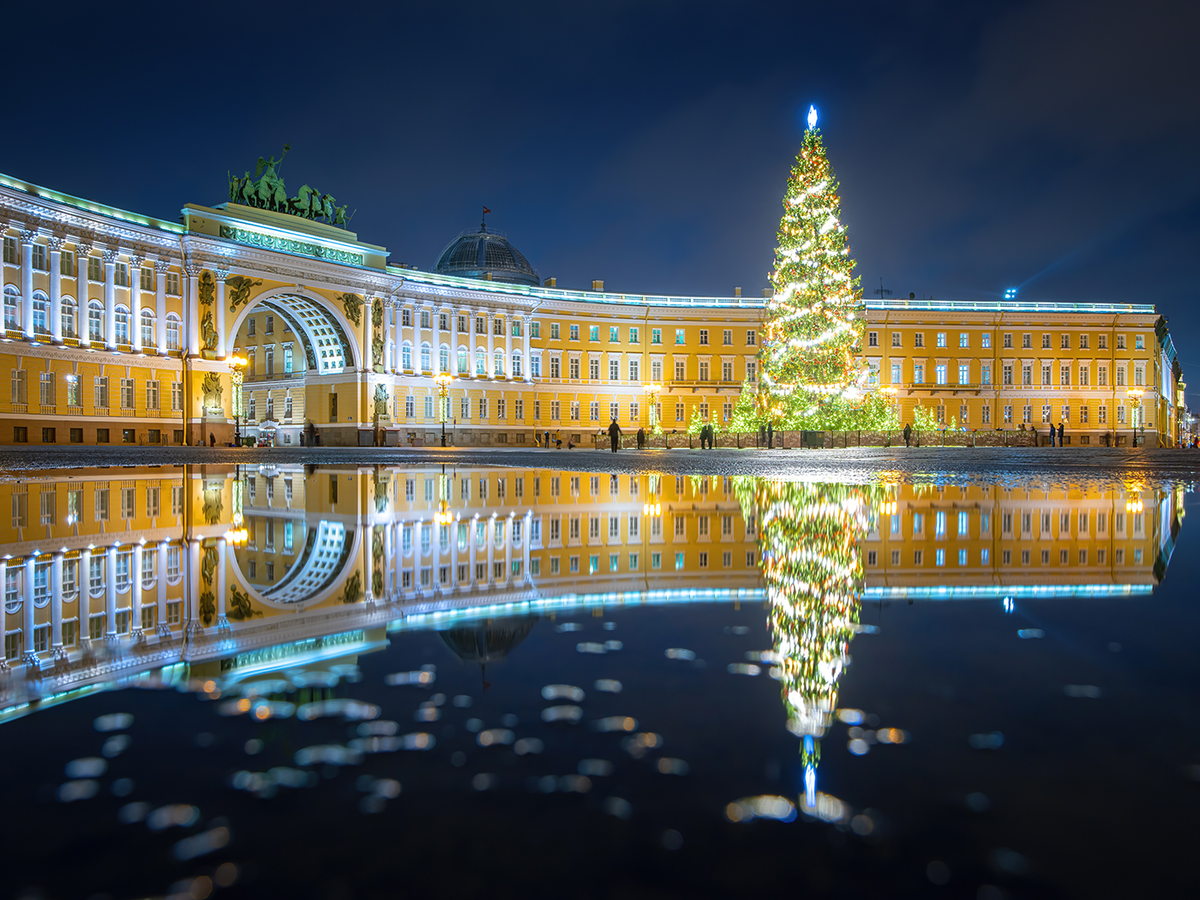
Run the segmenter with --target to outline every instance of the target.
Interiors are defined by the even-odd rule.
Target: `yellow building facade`
[[[893,389],[901,422],[912,422],[921,406],[940,424],[982,430],[1037,430],[1047,442],[1049,426],[1062,424],[1069,444],[1094,446],[1132,443],[1135,431],[1151,445],[1171,446],[1178,436],[1183,405],[1180,368],[1165,323],[1150,304],[961,303],[913,299],[867,303],[867,340],[863,352],[876,384]]]
[[[386,248],[360,241],[355,233],[293,215],[240,205],[183,206],[179,223],[153,219],[0,176],[0,220],[5,328],[0,365],[10,372],[10,392],[0,392],[0,444],[226,444],[241,436],[282,445],[426,445],[442,441],[465,446],[530,445],[546,435],[585,445],[615,418],[624,430],[685,431],[696,418],[726,422],[745,381],[756,381],[765,300],[751,297],[673,297],[608,292],[596,281],[592,291],[571,291],[539,278],[515,249],[485,228],[452,244],[432,273],[388,264]],[[983,430],[1032,428],[1062,421],[1073,444],[1132,443],[1135,429],[1150,444],[1172,444],[1182,403],[1179,368],[1164,320],[1148,305],[867,301],[868,340],[862,351],[879,387],[894,389],[902,422],[923,405],[942,423]],[[454,266],[463,247],[520,261]]]

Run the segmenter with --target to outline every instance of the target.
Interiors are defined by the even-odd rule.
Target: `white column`
[[[106,606],[106,631],[105,640],[112,643],[118,639],[116,631],[116,561],[118,545],[114,544],[106,550],[106,594],[105,598]]]
[[[200,338],[200,327],[198,307],[198,287],[201,268],[198,264],[190,263],[185,266],[187,281],[186,295],[183,306],[184,310],[183,325],[187,335],[187,353],[189,357],[199,357],[201,345]]]
[[[493,581],[494,566],[495,528],[496,515],[492,514],[489,518],[486,532],[487,554],[487,560],[486,583],[490,585]]]
[[[523,535],[523,579],[525,583],[531,583],[530,566],[531,534],[532,514],[532,510],[528,510],[524,516]]]
[[[431,316],[432,340],[432,371],[435,375],[440,373],[440,318],[439,320],[440,311],[436,304],[432,309]]]
[[[21,232],[20,238],[21,254],[21,282],[22,320],[21,325],[24,336],[28,339],[33,339],[34,335],[33,324],[33,286],[32,247],[38,232],[26,230]]]
[[[49,238],[49,265],[50,307],[49,312],[50,320],[48,324],[52,341],[57,344],[61,344],[63,338],[61,316],[61,251],[65,240],[58,236]]]
[[[26,665],[35,667],[39,666],[39,660],[34,648],[34,625],[35,621],[34,582],[35,556],[31,555],[24,560],[24,575],[22,588],[23,602],[23,661]]]
[[[7,571],[8,561],[0,558],[0,601],[5,600],[7,593],[6,589],[7,583]],[[4,603],[0,602],[0,630],[0,634],[7,634],[7,615]],[[0,263],[0,275],[2,275],[2,263]],[[0,665],[3,665],[3,661],[0,661]]]
[[[78,634],[81,648],[87,646],[90,641],[90,576],[91,550],[85,548],[81,552],[78,562],[79,567],[76,578],[77,592]]]
[[[391,600],[395,586],[393,549],[394,545],[393,533],[395,528],[395,522],[388,524],[384,530],[383,539],[384,551],[383,555],[384,563],[384,594]]]
[[[395,318],[396,308],[393,302],[389,301],[384,308],[385,336],[385,354],[384,367],[386,372],[395,373],[395,346],[396,342],[395,325]]]
[[[226,581],[227,543],[221,538],[218,545],[218,559],[217,582],[216,586],[218,607],[217,614],[217,628],[228,628],[229,624],[226,612]]]
[[[505,378],[510,380],[513,378],[512,365],[512,323],[515,317],[511,315],[504,315],[505,329],[505,336],[506,348],[504,365],[503,369],[505,374]]]
[[[83,348],[90,346],[88,326],[88,306],[90,299],[89,289],[88,264],[92,245],[76,243],[77,270],[76,283],[77,316],[76,327],[79,344]]]
[[[363,352],[363,372],[372,372],[374,363],[372,339],[373,335],[372,322],[372,315],[373,297],[366,294],[363,305],[363,340],[362,344]]]
[[[532,383],[532,375],[530,333],[532,320],[531,316],[522,316],[523,328],[523,350],[524,380],[528,383]]]
[[[157,610],[157,634],[162,635],[170,635],[170,628],[167,622],[167,582],[166,578],[168,545],[166,541],[160,541],[156,548],[157,559],[156,564]]]
[[[478,311],[471,308],[468,312],[470,316],[468,333],[469,335],[469,362],[468,371],[471,377],[475,377],[476,373],[475,366],[475,359],[477,346],[476,325],[477,315]]]
[[[505,561],[504,582],[507,586],[512,580],[512,568],[511,564],[512,560],[512,524],[514,520],[514,515],[510,514],[507,521],[507,526],[505,532]]]
[[[166,277],[170,267],[170,261],[161,259],[155,261],[156,283],[156,344],[158,353],[162,354],[166,347],[166,321],[167,317],[166,304]]]
[[[63,572],[64,556],[63,551],[53,553],[50,576],[51,608],[51,643],[55,658],[65,655],[62,642],[62,632]]]
[[[473,519],[468,522],[469,534],[469,562],[470,568],[468,581],[468,585],[473,585],[475,582],[475,576],[477,560],[477,519]]]
[[[226,280],[229,273],[227,269],[216,269],[216,326],[218,337],[217,354],[220,359],[225,359],[227,352],[227,338],[225,326],[226,309],[225,305],[226,293]]]
[[[141,617],[142,603],[142,570],[144,546],[139,542],[134,544],[132,549],[131,570],[131,636],[136,641],[140,641],[143,636]]]
[[[451,522],[449,526],[450,532],[451,562],[451,577],[450,582],[451,586],[456,588],[458,585],[458,546],[457,533],[460,523],[456,520]]]
[[[487,351],[486,372],[489,380],[494,380],[495,376],[494,369],[494,323],[495,315],[492,310],[488,310],[486,323],[487,329]],[[489,570],[489,579],[492,576]]]
[[[139,352],[143,349],[140,323],[141,303],[141,273],[144,257],[131,255],[129,261],[130,337],[131,348],[135,352]],[[135,623],[139,628],[141,623]]]
[[[116,349],[115,318],[115,267],[117,263],[118,250],[108,249],[104,251],[104,293],[105,315],[105,346],[109,349]]]
[[[201,542],[197,540],[190,540],[186,542],[187,560],[186,576],[187,580],[184,601],[186,609],[185,639],[190,640],[195,633],[201,629],[198,614]]]

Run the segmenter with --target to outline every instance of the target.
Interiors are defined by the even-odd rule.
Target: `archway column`
[[[115,269],[117,262],[118,251],[114,249],[106,249],[103,254],[104,262],[104,291],[105,327],[104,344],[109,349],[116,349],[115,319],[116,311],[115,282]]]
[[[217,354],[219,359],[224,359],[227,355],[227,339],[225,321],[226,280],[229,274],[228,268],[217,268],[216,273],[216,327],[218,338]]]
[[[129,260],[129,285],[130,311],[129,316],[130,344],[134,352],[142,352],[142,341],[140,320],[141,306],[141,271],[144,257],[130,255]]]
[[[20,233],[21,257],[21,285],[22,321],[21,326],[25,337],[30,340],[34,339],[33,316],[33,286],[32,249],[37,235],[37,231],[25,230]]]
[[[61,308],[61,253],[64,242],[63,237],[56,236],[49,238],[50,262],[49,282],[50,288],[50,307],[49,314],[52,320],[48,323],[52,341],[56,344],[61,344],[63,340]]]

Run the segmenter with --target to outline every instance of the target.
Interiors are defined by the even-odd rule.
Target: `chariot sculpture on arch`
[[[282,155],[277,160],[273,155],[268,158],[259,157],[253,178],[247,170],[242,177],[229,175],[229,199],[232,203],[289,214],[316,221],[322,219],[328,224],[346,227],[354,214],[346,215],[347,206],[337,206],[334,196],[319,191],[306,184],[301,187],[295,197],[288,198],[284,180],[280,170],[284,159],[292,147],[285,143]]]

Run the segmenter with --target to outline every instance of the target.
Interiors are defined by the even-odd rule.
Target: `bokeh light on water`
[[[855,484],[524,469],[208,468],[53,471],[0,484],[13,526],[0,534],[7,637],[0,720],[5,750],[0,786],[9,820],[27,823],[11,840],[0,897],[366,896],[405,889],[424,894],[541,893],[549,883],[581,896],[607,896],[632,886],[666,896],[799,889],[840,896],[920,894],[936,888],[976,897],[1092,895],[1187,883],[1184,838],[1198,780],[1197,727],[1177,714],[1195,677],[1192,554],[1177,552],[1189,496],[1177,484],[1089,487],[1055,480],[903,484],[879,477]],[[1114,859],[1099,876],[1090,859]]]

